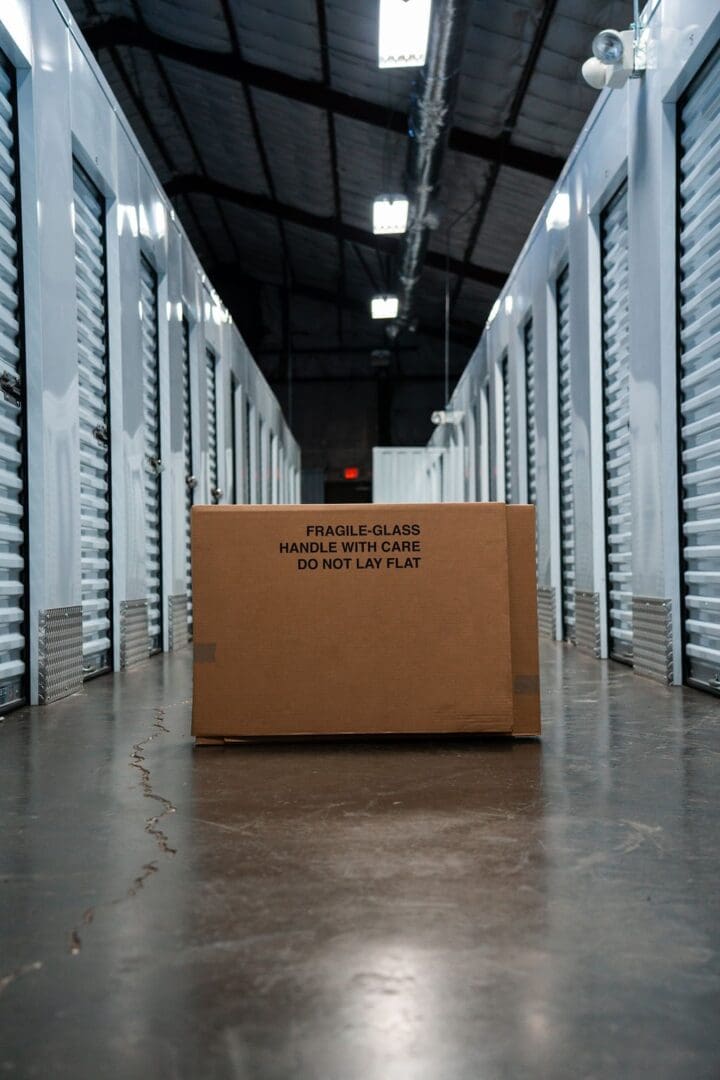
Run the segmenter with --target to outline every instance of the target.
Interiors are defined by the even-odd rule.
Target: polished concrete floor
[[[720,701],[696,692],[664,689],[618,666],[582,658],[572,647],[543,646],[543,743],[492,740],[319,744],[193,749],[189,731],[190,656],[187,652],[153,660],[135,671],[89,684],[82,695],[46,709],[10,714],[0,724],[0,1076],[103,1080],[145,1078],[309,1080],[519,1080],[523,1078],[718,1078],[720,1070]]]

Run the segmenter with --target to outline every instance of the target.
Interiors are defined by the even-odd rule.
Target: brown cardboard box
[[[194,645],[193,733],[202,743],[265,736],[462,733],[537,735],[540,731],[536,611],[534,508],[499,504],[194,507],[192,526]]]

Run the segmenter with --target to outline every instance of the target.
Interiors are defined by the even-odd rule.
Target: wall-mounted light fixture
[[[375,198],[373,205],[373,234],[401,234],[407,231],[409,208],[408,199],[403,195],[382,195]]]
[[[380,0],[379,7],[378,63],[380,68],[422,67],[426,58],[431,9],[431,0]]]
[[[397,296],[389,296],[376,296],[371,299],[371,315],[374,320],[385,319],[393,319],[397,317],[399,305],[399,301]]]
[[[629,30],[621,31],[606,28],[596,35],[592,43],[592,55],[582,66],[582,76],[589,85],[596,90],[622,88],[630,78],[640,77],[646,68],[646,51],[639,14],[639,0],[633,0],[634,20]]]

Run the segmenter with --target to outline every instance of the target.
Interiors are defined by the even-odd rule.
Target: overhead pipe
[[[411,320],[415,288],[420,276],[428,241],[429,226],[437,224],[432,206],[438,194],[442,162],[449,135],[456,98],[467,23],[472,0],[434,0],[426,64],[422,74],[422,84],[414,112],[411,116],[411,138],[406,168],[406,191],[410,206],[408,225],[401,248],[397,279],[398,315],[388,328],[388,335],[393,339]]]

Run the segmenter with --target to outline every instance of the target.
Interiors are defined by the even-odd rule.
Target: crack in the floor
[[[7,974],[0,977],[0,995],[13,983],[18,979],[32,972],[42,969],[43,965],[42,961],[36,961],[19,966]]]
[[[140,785],[143,793],[143,797],[159,803],[162,808],[160,812],[146,819],[145,830],[155,841],[163,854],[174,857],[178,850],[170,845],[168,836],[160,826],[162,819],[168,815],[176,812],[176,807],[169,799],[156,793],[153,789],[150,769],[146,765],[145,751],[151,742],[163,733],[170,734],[170,729],[164,724],[165,708],[156,708],[152,731],[145,739],[133,744],[129,760],[129,766],[138,770],[141,775]],[[155,860],[142,865],[142,872],[135,877],[126,894],[111,901],[110,905],[115,905],[135,896],[144,886],[147,879],[159,870],[159,863]],[[79,954],[82,948],[82,939],[76,927],[71,930],[69,942],[69,953],[74,956]],[[97,907],[90,907],[83,913],[82,926],[89,926],[93,921]]]

